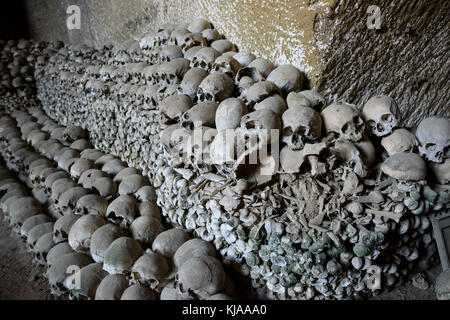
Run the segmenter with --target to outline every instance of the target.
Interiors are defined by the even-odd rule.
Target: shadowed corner
[[[0,39],[4,39],[6,40],[11,39],[30,38],[30,30],[29,26],[26,12],[25,7],[24,0],[17,0],[15,1],[2,1],[0,4]]]

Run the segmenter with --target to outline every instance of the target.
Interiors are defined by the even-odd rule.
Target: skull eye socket
[[[369,120],[365,123],[371,128],[374,129],[376,128],[376,124],[375,121],[371,120]]]
[[[437,149],[437,145],[432,143],[429,143],[425,145],[425,149],[428,151],[436,151]]]
[[[293,135],[293,131],[291,127],[285,127],[283,130],[283,136],[291,136]]]
[[[394,121],[394,117],[390,114],[384,114],[383,116],[382,114],[381,120],[384,122],[389,122],[389,123]]]

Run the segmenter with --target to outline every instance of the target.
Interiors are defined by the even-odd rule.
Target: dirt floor
[[[64,299],[65,297],[60,298],[53,296],[50,292],[47,280],[43,277],[44,267],[40,266],[33,262],[32,255],[27,249],[23,239],[10,229],[3,220],[3,215],[0,211],[0,300],[49,300]],[[435,299],[433,283],[435,279],[441,270],[440,265],[429,270],[426,275],[430,286],[427,290],[421,290],[414,287],[410,281],[404,285],[390,292],[381,294],[373,299],[378,300],[426,300]]]

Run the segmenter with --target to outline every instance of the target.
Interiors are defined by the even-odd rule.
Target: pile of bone
[[[345,103],[329,104],[316,90],[303,90],[303,74],[291,65],[276,66],[268,60],[243,52],[238,53],[233,45],[218,34],[207,21],[199,19],[187,25],[161,27],[157,32],[143,35],[117,46],[105,46],[98,50],[81,45],[62,48],[35,72],[39,98],[47,115],[61,124],[75,124],[87,130],[95,148],[114,155],[149,177],[153,184],[164,217],[214,245],[224,259],[243,274],[251,277],[253,286],[264,291],[267,287],[275,298],[337,298],[376,293],[385,288],[396,286],[409,274],[429,267],[436,255],[428,214],[449,207],[449,120],[433,117],[423,120],[415,131],[398,127],[401,119],[397,105],[388,96],[374,96],[362,108]],[[240,152],[225,144],[226,129],[238,137],[255,134],[260,138],[258,143]],[[199,146],[187,144],[195,129],[205,134],[201,164],[189,162]],[[270,152],[255,165],[244,165],[251,153],[267,146]],[[377,266],[382,271],[377,283],[368,282]],[[263,135],[271,129],[280,130],[280,137]],[[276,167],[278,144],[281,168]]]
[[[181,229],[165,229],[161,222],[160,210],[154,203],[154,192],[146,180],[133,168],[120,167],[107,161],[98,169],[101,164],[90,159],[111,158],[91,148],[89,142],[83,139],[83,131],[76,127],[60,130],[65,128],[50,125],[52,121],[40,111],[31,109],[34,116],[23,111],[18,111],[0,118],[0,152],[8,168],[0,169],[0,204],[7,222],[25,238],[28,247],[35,255],[36,262],[47,267],[46,275],[53,293],[58,295],[70,292],[71,299],[191,299],[227,299],[233,294],[233,285],[216,256],[214,246],[200,239],[191,239],[187,232]],[[17,172],[24,184],[14,177],[10,170]],[[32,196],[27,193],[27,187],[32,190]]]
[[[2,111],[6,110],[11,111],[10,106],[12,102],[19,104],[24,102],[29,103],[29,99],[34,99],[35,93],[35,82],[34,75],[35,65],[44,66],[46,62],[46,57],[54,54],[55,50],[60,48],[63,43],[45,43],[22,39],[18,41],[12,40],[7,41],[1,40],[0,45],[0,96]],[[8,97],[8,104],[3,100]]]

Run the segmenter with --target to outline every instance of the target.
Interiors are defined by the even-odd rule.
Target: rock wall
[[[443,0],[428,1],[348,0],[257,1],[181,0],[124,0],[104,1],[82,0],[63,0],[56,3],[52,0],[25,0],[32,37],[46,40],[59,39],[72,44],[82,42],[96,46],[109,42],[121,42],[136,34],[146,32],[164,23],[179,23],[200,15],[208,18],[225,37],[238,45],[240,50],[253,52],[279,64],[290,62],[306,73],[310,80],[310,84],[323,90],[330,100],[342,99],[361,106],[371,96],[376,93],[388,94],[396,99],[404,116],[403,125],[412,126],[428,115],[449,116],[448,102],[450,95],[448,76],[449,72],[449,43],[448,39],[450,2]],[[81,7],[81,30],[68,30],[66,26],[66,9],[72,3]],[[367,22],[371,14],[366,11],[370,5],[378,5],[381,13],[381,29],[368,29]]]

